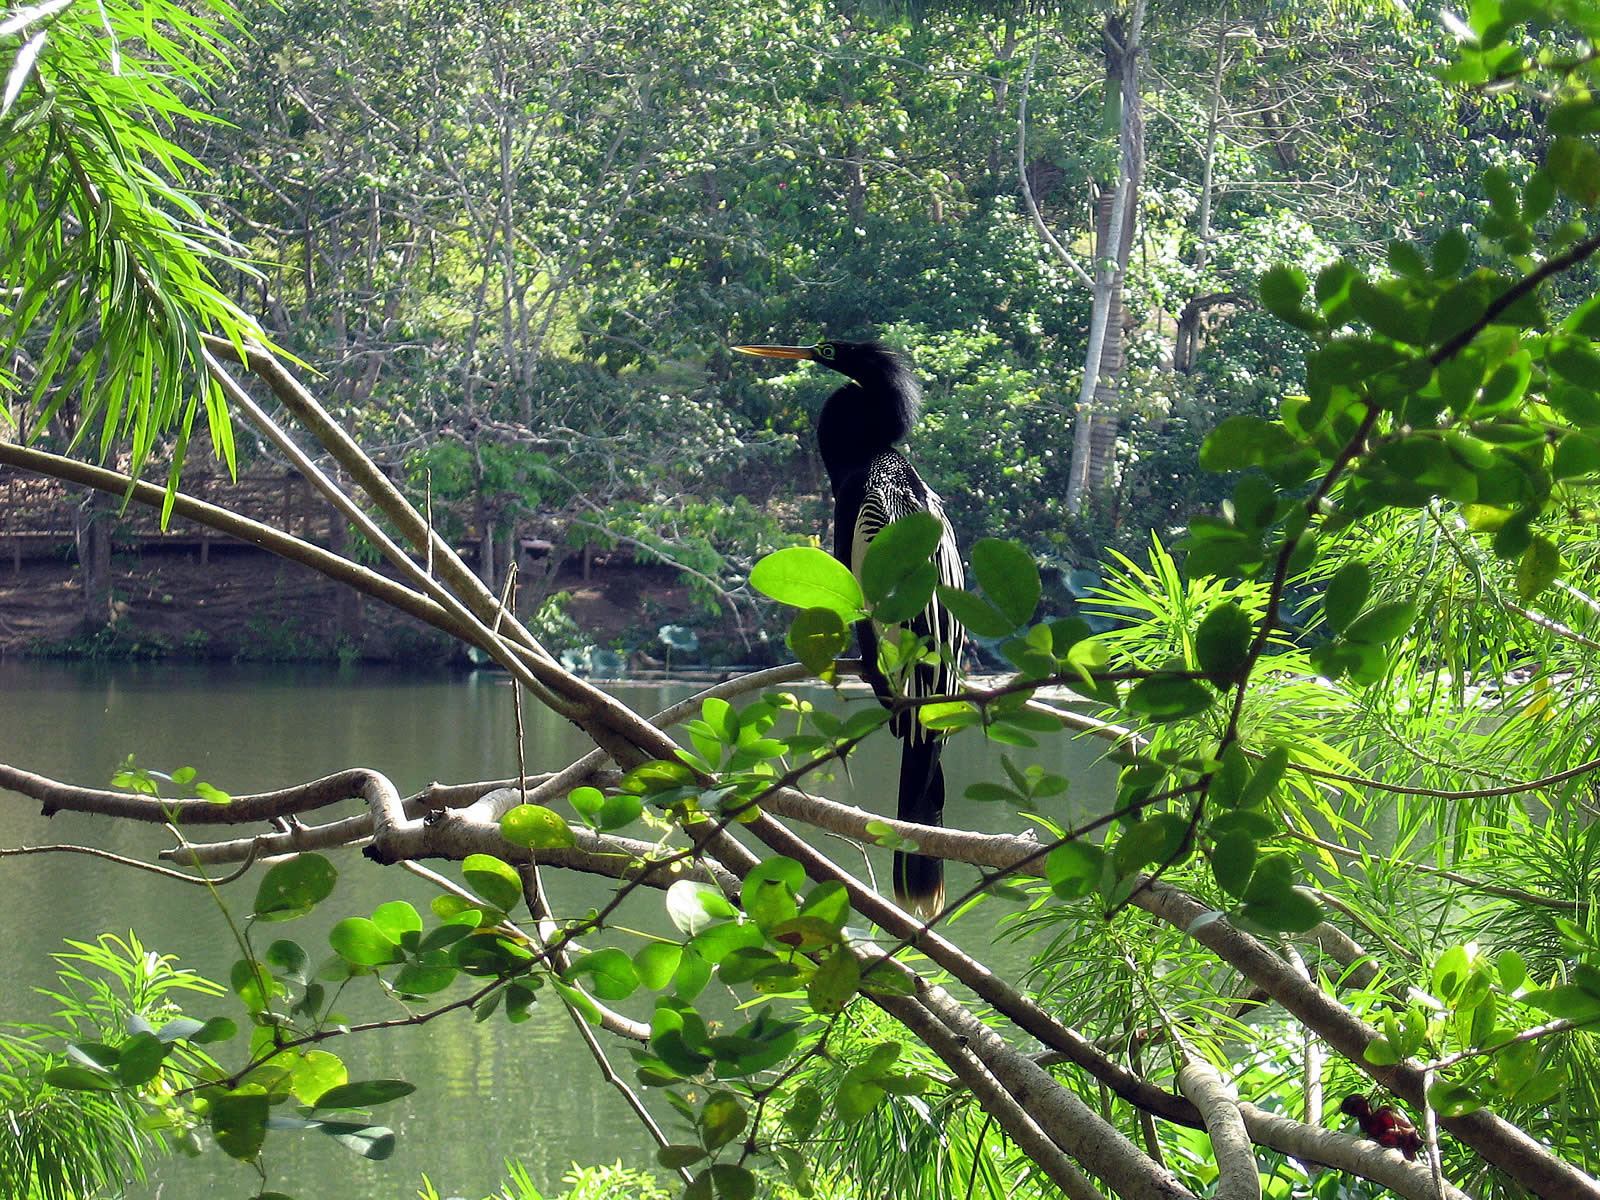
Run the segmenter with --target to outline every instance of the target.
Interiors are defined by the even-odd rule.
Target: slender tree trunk
[[[92,492],[74,509],[74,529],[76,550],[81,573],[83,608],[83,624],[86,631],[100,630],[113,621],[110,581],[111,533],[113,518],[113,503],[100,492]]]
[[[1109,481],[1114,460],[1124,328],[1123,285],[1136,222],[1138,191],[1142,174],[1143,148],[1139,68],[1145,0],[1134,0],[1125,20],[1121,13],[1108,14],[1104,30],[1108,97],[1117,96],[1120,106],[1118,126],[1119,170],[1114,186],[1101,192],[1097,224],[1104,232],[1098,241],[1090,336],[1079,400],[1065,506],[1075,516]]]
[[[1224,25],[1219,31],[1217,40],[1197,220],[1195,246],[1192,261],[1196,271],[1197,287],[1204,290],[1199,278],[1208,260],[1214,189],[1214,170],[1225,64],[1225,54],[1230,28]],[[1191,369],[1198,344],[1200,308],[1192,303],[1185,308],[1178,322],[1171,365],[1175,371],[1186,372]]]

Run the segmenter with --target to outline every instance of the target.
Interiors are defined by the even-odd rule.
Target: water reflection
[[[164,771],[192,765],[202,779],[230,792],[257,791],[294,784],[355,765],[385,772],[404,793],[428,784],[510,776],[516,771],[511,690],[502,675],[427,677],[368,669],[0,663],[0,761],[71,782],[102,787],[130,752],[145,766]],[[443,1195],[484,1196],[498,1185],[505,1158],[524,1161],[539,1189],[554,1195],[572,1162],[647,1161],[653,1148],[620,1097],[602,1082],[562,1007],[542,1003],[522,1026],[450,1015],[416,1031],[362,1035],[335,1045],[356,1078],[396,1076],[418,1083],[418,1093],[380,1112],[400,1133],[399,1150],[388,1162],[369,1164],[318,1136],[274,1141],[267,1166],[283,1189],[359,1200],[411,1196],[425,1170]],[[0,980],[0,1013],[15,1020],[43,1017],[50,1008],[32,989],[53,982],[47,956],[62,949],[61,940],[136,930],[144,943],[213,978],[224,979],[237,951],[224,944],[225,927],[202,891],[142,873],[58,854],[0,861],[0,895],[14,936]],[[300,921],[261,928],[258,938],[292,937],[318,958],[334,921],[399,896],[425,910],[432,889],[409,873],[339,854],[340,887],[324,909]],[[8,846],[80,841],[138,857],[171,842],[164,832],[68,813],[46,822],[33,805],[1,791]],[[946,755],[952,825],[1018,830],[1014,813],[959,798],[968,782],[1000,774],[998,748],[968,736]],[[252,1194],[254,1173],[211,1152],[197,1161],[165,1160],[141,1197]],[[883,812],[892,806],[898,749],[885,738],[820,791]],[[557,769],[586,748],[571,724],[529,706],[525,731],[529,770]],[[1062,741],[1050,747],[1047,765],[1072,777],[1079,798],[1103,794],[1110,777],[1093,746]],[[551,881],[557,908],[582,912],[608,894],[604,881],[567,877]],[[651,713],[693,692],[687,685],[649,684],[613,688],[625,702]],[[354,1020],[402,1013],[369,986],[351,989],[338,1006]],[[955,926],[956,939],[989,950],[995,912]],[[226,893],[237,911],[248,910],[258,876],[253,872]],[[634,928],[663,926],[658,909],[639,903],[624,923]],[[952,889],[973,877],[968,868],[951,867]],[[228,1000],[195,1011],[236,1015]],[[624,1049],[613,1060],[631,1077]],[[872,855],[882,879],[888,856]]]

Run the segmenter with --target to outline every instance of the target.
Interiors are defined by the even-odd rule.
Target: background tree
[[[1015,833],[919,827],[832,803],[818,781],[889,719],[874,701],[839,715],[781,687],[812,675],[836,681],[849,623],[926,604],[931,586],[915,530],[883,534],[857,580],[815,546],[789,546],[755,563],[751,586],[796,611],[787,641],[802,662],[731,681],[663,714],[637,714],[564,668],[428,521],[216,282],[248,266],[188,197],[173,128],[204,124],[189,94],[224,64],[220,21],[173,7],[100,10],[49,4],[7,19],[5,286],[16,302],[8,342],[26,432],[38,443],[70,395],[117,471],[17,441],[0,441],[0,460],[250,538],[435,626],[504,667],[523,694],[584,731],[596,749],[585,758],[401,797],[380,769],[354,769],[275,794],[225,797],[188,775],[127,771],[103,791],[0,766],[0,784],[45,803],[179,830],[168,858],[191,870],[291,854],[259,873],[231,984],[245,1020],[149,1010],[71,1033],[45,1084],[158,1109],[174,1138],[204,1133],[247,1163],[294,1130],[380,1155],[395,1134],[363,1114],[411,1091],[402,1080],[348,1080],[330,1045],[459,1016],[518,1018],[541,991],[633,1047],[636,1078],[678,1122],[664,1127],[628,1089],[691,1196],[752,1196],[759,1171],[805,1190],[815,1159],[870,1185],[945,1194],[962,1175],[1000,1193],[1185,1197],[1201,1190],[1332,1192],[1352,1178],[1414,1197],[1492,1193],[1593,1198],[1594,1038],[1600,995],[1587,823],[1593,600],[1587,525],[1600,445],[1589,213],[1600,201],[1591,54],[1600,10],[1564,5],[1572,48],[1489,3],[1475,6],[1448,76],[1456,84],[1551,95],[1543,157],[1489,169],[1470,226],[1388,243],[1380,266],[1353,249],[1311,274],[1287,262],[1262,272],[1254,294],[1300,340],[1304,393],[1216,423],[1199,450],[1203,467],[1231,477],[1227,504],[1189,521],[1180,566],[1158,535],[1140,559],[1112,552],[1084,617],[1041,617],[1042,573],[1019,543],[971,541],[972,590],[940,595],[1008,666],[1001,680],[916,708],[930,728],[1015,746],[1084,726],[1116,747],[1117,789],[1072,822],[1055,803],[1070,781],[1014,766],[975,792],[1014,811]],[[741,63],[778,67],[771,25],[729,44],[727,108],[638,66],[646,41],[704,50],[716,20],[648,7],[592,45],[546,126],[505,107],[520,75],[487,56],[494,122],[477,161],[496,196],[473,235],[441,255],[470,303],[457,329],[472,354],[499,337],[502,375],[442,373],[461,388],[434,411],[510,426],[500,445],[568,433],[516,390],[535,335],[512,264],[560,243],[506,196],[522,137],[572,133],[621,231],[603,259],[584,245],[551,329],[582,299],[645,294],[708,263],[734,181],[691,152],[770,114],[771,75],[743,83]],[[982,279],[937,236],[951,208],[894,206],[905,151],[884,136],[902,99],[885,66],[948,27],[853,16],[791,28],[781,56],[820,98],[781,110],[772,137],[809,137],[805,185],[849,223],[752,254],[747,271],[860,270],[864,301],[959,291],[995,328],[931,323],[909,305],[901,331],[936,346],[933,427],[983,439],[978,400],[1007,415],[1009,444],[1031,452],[1027,358],[973,365],[1007,321],[1043,345],[1064,333],[1027,314],[1053,264]],[[1014,928],[1037,952],[1027,986],[995,972],[902,911],[791,830],[795,823],[978,866],[969,894],[1018,905]],[[323,491],[391,574],[182,494],[184,444],[203,403],[216,450],[232,457],[231,416]],[[360,840],[377,863],[459,862],[428,917],[398,900],[339,921],[323,971],[356,987],[374,977],[412,1009],[404,1018],[348,1028],[292,937],[258,948],[259,929],[337,901],[332,849]],[[370,188],[365,209],[338,195],[297,287],[337,279],[324,326],[343,356],[350,334],[385,336],[347,297],[376,294],[382,258],[349,238],[350,221],[382,239]],[[1410,1163],[1333,1124],[1325,1095],[1371,1091],[1414,1112],[1426,1160]],[[465,432],[424,448],[497,502],[554,465],[491,456]],[[679,203],[707,258],[607,270],[657,244],[634,196]],[[1016,208],[967,198],[950,247],[1028,245],[1035,231]],[[591,912],[553,909],[542,877],[559,869],[616,878],[616,893]],[[571,325],[579,345],[622,346],[627,312],[587,309]],[[799,427],[798,385],[753,408],[750,428]],[[750,1006],[720,1027],[701,996],[714,978]],[[638,938],[630,913],[663,908],[677,936]],[[310,813],[348,797],[359,817],[306,826]],[[199,824],[244,826],[250,836],[195,844]],[[162,454],[173,463],[166,490],[133,477]],[[383,375],[344,394],[368,420]],[[662,368],[637,348],[611,382]],[[1391,819],[1397,836],[1377,849],[1365,831]],[[761,311],[790,317],[824,289]]]

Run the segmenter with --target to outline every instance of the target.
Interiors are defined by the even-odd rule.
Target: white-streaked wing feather
[[[872,463],[864,497],[852,531],[851,566],[858,576],[868,545],[887,524],[918,511],[928,511],[940,521],[943,530],[933,558],[939,584],[959,589],[964,585],[964,573],[953,533],[938,495],[925,485],[905,458],[893,451],[880,454]],[[931,642],[938,659],[919,664],[901,683],[909,699],[952,694],[960,685],[959,661],[964,634],[961,624],[934,593],[925,609],[909,622],[910,629]],[[894,720],[893,729],[897,735],[918,744],[940,736],[906,713]],[[880,628],[880,638],[898,640],[897,628]]]

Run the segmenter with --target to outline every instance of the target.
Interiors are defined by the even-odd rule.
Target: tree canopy
[[[1378,5],[1103,5],[1032,9],[641,3],[604,11],[500,5],[186,6],[47,0],[2,22],[7,406],[0,462],[254,541],[434,627],[509,672],[520,694],[583,729],[592,754],[401,796],[380,765],[251,796],[131,765],[105,788],[0,764],[0,785],[45,805],[171,828],[170,869],[209,879],[239,953],[226,1002],[186,976],[139,982],[137,954],[97,956],[124,989],[64,1030],[6,1033],[4,1174],[38,1197],[87,1194],[155,1140],[257,1163],[267,1197],[274,1139],[316,1133],[378,1158],[403,1134],[372,1115],[413,1084],[347,1078],[338,1043],[456,1018],[518,1022],[535,1002],[566,1005],[689,1195],[1341,1195],[1598,1197],[1600,934],[1594,918],[1594,482],[1600,475],[1600,327],[1595,4],[1477,0],[1466,13],[1409,14]],[[903,823],[830,800],[826,778],[891,719],[891,707],[819,701],[851,674],[850,623],[918,611],[934,588],[916,532],[879,538],[856,576],[816,547],[809,425],[821,382],[734,372],[727,345],[822,327],[835,337],[876,330],[913,354],[931,384],[915,453],[957,520],[972,586],[939,591],[999,671],[950,696],[891,706],[952,737],[1021,747],[1072,733],[1102,739],[1118,783],[1069,820],[1065,777],[1013,764],[971,791],[997,814],[984,832]],[[761,603],[798,661],[737,676],[662,714],[636,713],[566,666],[503,590],[519,529],[622,542],[694,574],[711,604]],[[288,463],[334,503],[352,536],[324,546],[186,496],[184,467],[201,414],[217,455]],[[798,827],[975,865],[978,881],[926,922],[906,914]],[[452,863],[428,914],[401,900],[341,918],[324,948],[264,929],[337,904],[352,845],[378,864]],[[1009,906],[1033,968],[1008,978],[944,936],[944,919],[977,902]],[[383,987],[412,1012],[355,1029],[339,1020],[328,984]],[[542,881],[560,870],[616,879],[610,900],[582,914],[552,907]],[[913,637],[884,647],[891,678],[930,651]],[[676,934],[643,938],[628,916],[663,910]],[[741,1005],[730,1021],[709,1003],[713,982]],[[471,564],[444,532],[477,530]],[[356,817],[310,815],[353,799]]]

